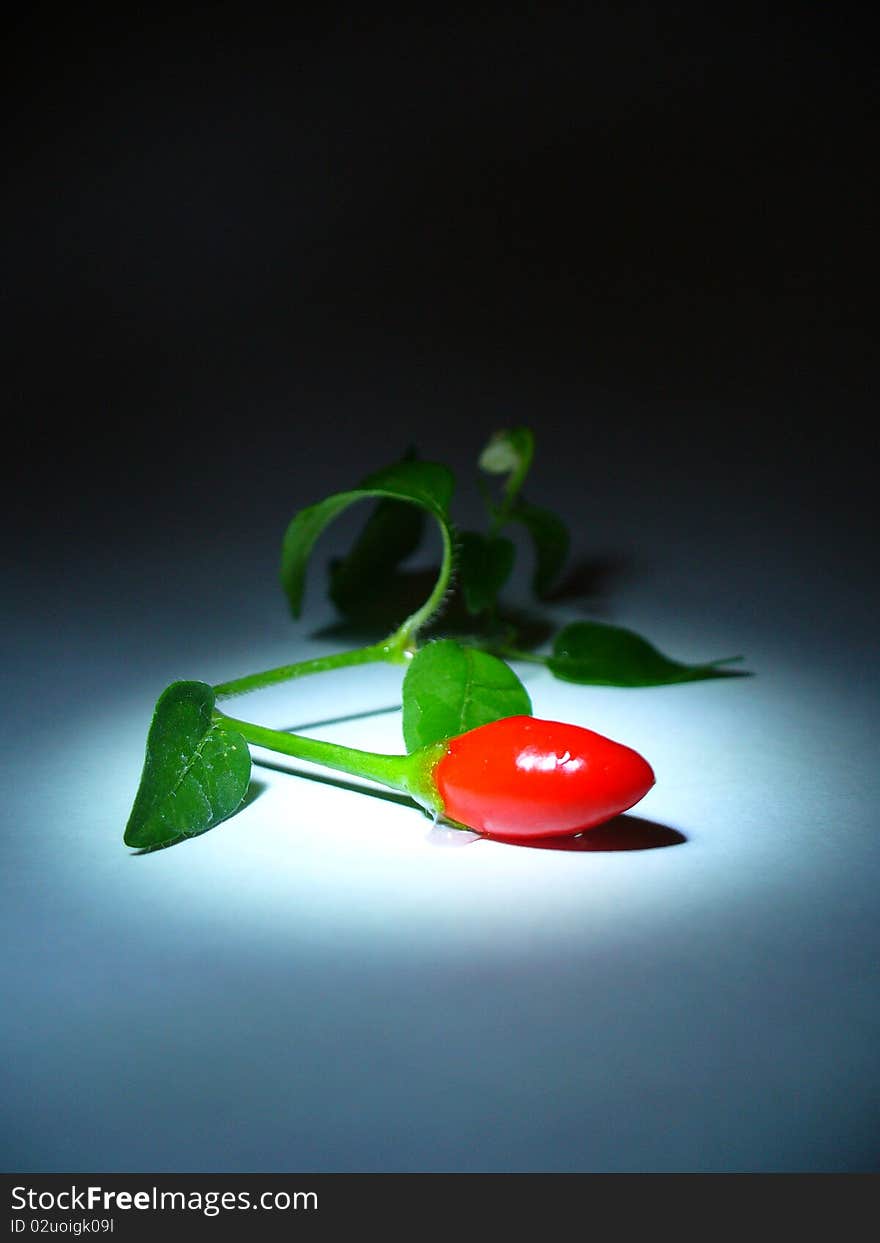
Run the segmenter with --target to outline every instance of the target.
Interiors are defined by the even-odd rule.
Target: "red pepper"
[[[516,715],[498,720],[449,740],[432,774],[447,817],[488,837],[526,840],[576,834],[605,822],[636,804],[651,788],[656,780],[650,765],[635,750],[580,726]]]

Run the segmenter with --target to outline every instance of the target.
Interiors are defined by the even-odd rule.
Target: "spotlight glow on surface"
[[[7,1014],[7,1065],[39,1067],[9,1084],[6,1168],[207,1169],[564,1169],[788,1168],[857,1150],[879,1102],[866,1085],[875,1053],[865,1034],[877,1014],[876,993],[855,988],[866,952],[862,928],[877,915],[862,863],[877,848],[871,815],[854,801],[830,832],[822,770],[806,732],[797,740],[792,722],[828,708],[837,693],[817,685],[811,699],[780,677],[698,686],[663,694],[572,688],[532,671],[528,683],[537,711],[625,739],[653,761],[658,782],[633,815],[621,817],[594,845],[588,833],[563,849],[507,845],[462,835],[457,849],[404,797],[255,750],[253,798],[238,816],[199,838],[141,857],[122,847],[121,834],[138,777],[149,703],[133,694],[95,715],[87,702],[51,786],[31,775],[4,903],[11,993],[29,1000]],[[400,674],[379,667],[265,693],[260,718],[363,748],[401,750],[399,714],[391,710]],[[828,1142],[818,1158],[803,1139],[804,1118],[821,1119]],[[827,1076],[827,1044],[836,1046],[834,1077]],[[841,971],[854,985],[841,995]]]

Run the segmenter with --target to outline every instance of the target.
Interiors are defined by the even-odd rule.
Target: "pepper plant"
[[[480,470],[498,486],[482,485],[487,511],[487,531],[455,530],[450,514],[455,479],[446,465],[417,459],[414,453],[364,479],[356,488],[333,495],[296,513],[283,538],[280,577],[293,617],[301,616],[307,568],[315,543],[332,520],[358,502],[373,501],[373,510],[347,556],[331,564],[330,594],[340,611],[354,618],[378,596],[393,598],[401,564],[420,544],[426,519],[438,527],[443,551],[428,596],[386,635],[365,645],[244,676],[215,686],[199,681],[175,681],[159,696],[148,734],[143,772],[124,836],[126,845],[151,850],[205,832],[241,809],[251,778],[251,744],[370,779],[407,794],[432,816],[493,838],[521,840],[582,832],[635,805],[655,782],[650,765],[634,750],[580,726],[534,718],[529,694],[507,661],[520,659],[544,665],[555,678],[584,685],[644,687],[732,676],[728,659],[689,665],[671,659],[633,631],[593,621],[570,622],[557,633],[546,655],[524,646],[501,597],[515,564],[516,546],[509,533],[517,524],[527,531],[533,550],[532,591],[545,600],[565,568],[570,542],[566,525],[554,512],[528,503],[522,490],[534,456],[534,437],[528,428],[497,432],[479,457]],[[402,696],[403,754],[373,753],[270,728],[229,714],[217,705],[256,689],[330,670],[376,662],[404,666]],[[443,619],[458,613],[454,636],[439,629]]]

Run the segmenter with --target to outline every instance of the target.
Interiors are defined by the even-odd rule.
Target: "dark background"
[[[295,18],[208,4],[166,21],[145,13],[108,19],[32,6],[8,30],[5,262],[7,462],[28,528],[63,511],[65,532],[107,534],[107,520],[132,539],[148,514],[150,528],[261,506],[277,525],[326,478],[344,484],[416,442],[426,455],[471,458],[492,427],[521,421],[535,426],[547,467],[576,464],[588,486],[609,473],[665,470],[671,491],[697,469],[753,470],[756,487],[791,485],[794,499],[850,509],[873,443],[873,307],[876,276],[871,44],[852,11],[813,4],[721,7],[595,3],[497,17],[437,8],[429,18],[298,6]]]

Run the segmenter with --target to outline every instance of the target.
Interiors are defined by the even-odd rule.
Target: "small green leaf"
[[[520,498],[510,511],[509,518],[525,526],[531,537],[535,554],[535,567],[531,586],[536,596],[543,597],[547,595],[557,579],[567,558],[570,542],[568,529],[561,519],[551,511],[541,507],[530,505]]]
[[[505,537],[485,536],[475,531],[465,531],[460,533],[458,540],[458,567],[461,587],[467,609],[471,614],[478,614],[494,604],[500,591],[509,578],[514,563],[515,551],[513,543]]]
[[[530,715],[532,710],[529,695],[512,669],[501,660],[477,649],[461,646],[448,638],[426,644],[415,656],[407,671],[403,686],[403,729],[405,744],[409,751],[452,737],[504,717],[516,715]]]
[[[419,506],[433,515],[446,532],[449,526],[447,512],[454,486],[454,479],[450,470],[441,464],[421,461],[402,461],[367,477],[357,489],[334,495],[299,512],[289,524],[283,541],[281,571],[281,580],[294,616],[300,615],[308,560],[314,544],[329,522],[357,501],[372,498],[386,498]]]
[[[251,768],[250,752],[244,738],[212,718],[216,694],[210,685],[196,681],[181,681],[171,684],[158,699],[147,739],[145,761],[140,783],[124,836],[125,845],[138,848],[156,847],[205,832],[237,811],[247,792]]]
[[[495,475],[521,473],[523,477],[530,467],[534,451],[534,435],[527,426],[511,429],[505,429],[495,432],[479,456],[479,466],[484,472]]]
[[[668,658],[641,636],[630,630],[602,623],[590,621],[572,623],[561,630],[554,641],[553,652],[546,662],[553,674],[561,680],[582,684],[637,687],[661,685],[735,676],[749,676],[743,671],[722,669],[718,667],[739,656],[690,666]]]

